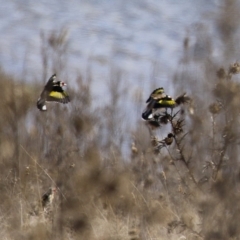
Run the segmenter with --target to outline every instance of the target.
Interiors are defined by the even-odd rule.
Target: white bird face
[[[61,87],[64,86],[68,85],[66,83],[61,81],[60,84]]]

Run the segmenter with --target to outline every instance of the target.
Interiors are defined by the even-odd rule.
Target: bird
[[[43,211],[43,215],[46,220],[50,222],[48,223],[53,223],[55,213],[58,202],[58,192],[57,187],[51,187],[42,195],[41,199],[41,203]]]
[[[174,135],[173,133],[169,133],[166,138],[162,139],[164,140],[159,141],[159,143],[156,147],[156,149],[160,150],[161,149],[164,147],[168,146],[172,144],[175,136]]]
[[[48,189],[49,190],[45,192],[42,196],[42,207],[45,208],[46,208],[48,204],[52,204],[52,203],[57,191],[57,188],[53,187],[52,187]]]
[[[66,104],[66,103],[70,102],[70,98],[67,92],[63,90],[63,88],[62,87],[68,85],[64,82],[60,81],[56,81],[56,74],[53,74],[48,81],[44,87],[44,88],[38,100],[37,101],[37,108],[42,111],[46,111],[47,109],[46,102],[50,101],[54,101],[60,103]]]
[[[169,133],[166,138],[161,141],[163,143],[166,145],[171,145],[175,136],[174,135],[173,133]]]
[[[156,101],[157,100],[161,99],[161,98],[166,96],[165,91],[164,93],[164,88],[162,87],[160,87],[158,88],[154,90],[153,90],[149,97],[146,101],[147,104],[148,102],[148,104],[146,108],[142,114],[142,118],[145,120],[147,120],[152,117],[152,110],[153,106]]]
[[[167,112],[168,107],[169,108],[173,109],[176,105],[176,103],[174,99],[168,95],[165,95],[164,97],[157,99],[153,99],[149,100],[149,102],[147,106],[142,114],[142,117],[145,121],[146,120],[152,119],[153,116],[152,116],[154,112],[160,109],[165,109],[166,111],[164,112]]]
[[[162,98],[166,96],[165,91],[164,93],[164,88],[162,87],[155,89],[150,95],[148,99],[147,98],[146,103],[150,102],[153,98],[154,99],[157,100]]]

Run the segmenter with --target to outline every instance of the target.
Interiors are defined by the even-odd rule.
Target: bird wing
[[[165,108],[167,107],[171,108],[175,107],[176,103],[175,100],[168,96],[166,97],[165,97],[159,100],[155,103],[153,108]]]
[[[61,92],[55,91],[51,91],[47,97],[46,101],[53,101],[62,103],[66,103],[70,102],[70,100],[69,96],[66,91]]]
[[[166,97],[166,93],[165,95],[164,90],[163,88],[158,88],[156,89],[151,93],[149,97],[146,101],[147,104],[149,102],[153,99],[157,100],[161,98]]]
[[[151,119],[152,111],[153,107],[156,102],[156,100],[152,99],[151,99],[147,105],[145,109],[142,114],[142,118],[145,120],[148,120],[150,116]]]
[[[166,96],[166,94],[164,93],[155,93],[150,96],[154,99],[157,100],[158,100],[162,98],[165,98]]]
[[[50,91],[50,89],[51,89],[53,84],[56,80],[56,74],[53,74],[49,79],[44,88],[45,89],[43,90]]]
[[[42,111],[46,111],[47,109],[45,102],[45,100],[44,99],[40,97],[37,102],[37,108]]]

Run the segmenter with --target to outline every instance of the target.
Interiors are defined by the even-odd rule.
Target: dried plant
[[[143,122],[138,111],[138,119],[135,123],[131,116],[136,114],[136,109],[145,105],[139,89],[136,101],[132,101],[128,90],[132,87],[124,79],[124,72],[116,67],[110,66],[109,78],[106,83],[107,89],[105,106],[93,106],[97,101],[91,84],[95,81],[90,62],[87,71],[78,75],[74,87],[69,83],[68,90],[72,101],[69,106],[51,105],[45,115],[35,107],[39,92],[51,71],[63,76],[69,70],[67,63],[68,44],[66,31],[54,31],[49,34],[42,33],[42,51],[43,73],[38,82],[26,83],[20,79],[16,81],[12,76],[0,71],[0,84],[2,91],[0,106],[0,156],[1,222],[0,226],[2,239],[128,239],[238,239],[240,214],[238,210],[240,177],[239,158],[239,104],[240,100],[239,63],[234,61],[238,46],[237,41],[239,10],[236,1],[222,1],[225,6],[216,19],[217,35],[222,43],[221,54],[223,60],[216,61],[211,54],[215,45],[213,40],[204,27],[195,25],[196,42],[192,43],[192,38],[186,36],[183,47],[183,55],[173,76],[173,84],[176,98],[161,95],[161,92],[152,92],[150,100],[158,101],[162,97],[171,102],[171,107],[151,111],[152,117]],[[125,111],[126,101],[133,102],[132,111]],[[202,50],[199,54],[199,45]]]

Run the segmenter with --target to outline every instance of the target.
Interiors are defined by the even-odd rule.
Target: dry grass
[[[236,15],[231,16],[231,10],[237,8],[235,1],[231,1],[226,11],[221,13],[217,24],[223,47],[222,54],[227,60],[220,65],[212,59],[211,55],[203,51],[210,52],[214,41],[204,32],[198,31],[199,42],[204,36],[209,40],[202,43],[203,53],[198,56],[199,46],[198,38],[195,45],[190,45],[188,37],[184,42],[183,56],[173,80],[177,93],[187,91],[192,98],[191,102],[175,109],[169,122],[154,130],[139,119],[135,124],[130,124],[121,106],[127,96],[121,73],[117,70],[111,71],[111,80],[108,84],[110,103],[98,109],[94,109],[94,89],[91,95],[91,72],[87,80],[80,76],[76,79],[76,86],[68,89],[72,98],[71,103],[67,106],[57,104],[49,105],[47,113],[39,112],[35,106],[41,86],[15,80],[1,71],[0,76],[1,97],[0,108],[0,166],[1,216],[0,221],[1,239],[100,239],[104,240],[177,239],[239,239],[239,224],[240,214],[238,204],[240,197],[239,139],[240,87],[238,79],[240,68],[238,63],[233,63],[230,46],[236,39],[235,32],[238,27]],[[64,63],[67,50],[66,31],[42,36],[43,80],[47,78],[47,71],[51,69],[61,75],[65,74]],[[57,187],[53,201],[43,208],[41,204],[41,197],[50,187]],[[174,132],[174,142],[168,146],[155,147],[169,131]],[[139,92],[136,99],[132,99],[133,107],[145,106]],[[131,141],[127,150],[125,144]]]

